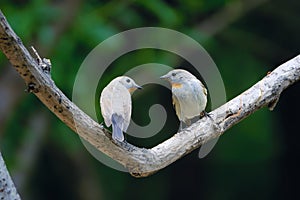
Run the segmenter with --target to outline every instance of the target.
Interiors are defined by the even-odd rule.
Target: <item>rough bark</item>
[[[60,119],[75,132],[99,150],[126,167],[131,174],[136,177],[145,177],[169,165],[208,141],[221,135],[231,127],[257,110],[265,106],[269,106],[273,110],[283,90],[300,79],[300,55],[294,58],[278,67],[274,71],[267,74],[263,79],[241,94],[225,104],[211,112],[211,118],[204,117],[189,127],[176,134],[172,137],[151,149],[139,148],[126,142],[121,143],[117,143],[112,140],[110,132],[94,121],[67,98],[55,84],[51,78],[49,69],[50,65],[46,61],[37,57],[33,58],[25,47],[20,39],[10,27],[2,13],[0,13],[0,48],[23,79],[27,85],[28,91],[33,93]]]
[[[9,174],[4,161],[2,157],[2,155],[0,152],[0,199],[3,200],[20,200],[20,197]]]

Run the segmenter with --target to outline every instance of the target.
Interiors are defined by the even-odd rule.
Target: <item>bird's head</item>
[[[172,86],[173,87],[178,88],[182,87],[182,83],[183,84],[187,81],[191,79],[195,79],[196,77],[189,72],[185,70],[179,69],[175,69],[170,71],[166,74],[160,77],[162,79],[164,79],[170,82]]]
[[[135,83],[135,81],[129,77],[125,76],[121,76],[119,81],[124,87],[128,89],[128,90],[131,94],[137,89],[142,89],[142,87]]]

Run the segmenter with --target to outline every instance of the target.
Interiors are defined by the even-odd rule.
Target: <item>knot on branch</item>
[[[32,93],[30,92],[37,93],[39,92],[39,90],[36,84],[32,82],[31,82],[27,85],[27,89],[26,87],[25,92]]]
[[[39,64],[43,71],[44,72],[50,75],[51,68],[51,64],[50,59],[43,58],[42,62],[40,63]]]
[[[50,59],[45,58],[41,59],[41,58],[33,46],[31,46],[32,53],[41,69],[42,69],[43,72],[49,75],[50,75],[51,69],[51,65],[52,67]]]

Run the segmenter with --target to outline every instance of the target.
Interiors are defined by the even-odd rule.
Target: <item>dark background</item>
[[[296,84],[284,92],[275,110],[271,112],[266,108],[261,109],[225,133],[219,140],[212,152],[203,159],[199,159],[195,151],[150,177],[139,179],[133,178],[129,174],[117,171],[103,165],[90,155],[81,143],[80,138],[54,116],[35,96],[24,92],[26,86],[4,56],[0,53],[0,147],[10,172],[23,199],[106,199],[207,199],[211,200],[226,199],[299,199],[299,163],[299,117],[300,85]],[[162,1],[158,0],[144,1],[90,1],[72,0],[58,1],[36,0],[32,1],[12,0],[1,0],[1,9],[11,25],[27,47],[33,45],[43,57],[50,58],[52,63],[52,76],[55,82],[68,97],[72,97],[73,84],[77,71],[85,57],[94,47],[107,38],[122,31],[139,27],[152,26],[170,28],[184,33],[198,41],[209,53],[217,65],[222,76],[226,89],[228,100],[241,93],[263,77],[277,66],[299,54],[300,38],[300,0],[258,0],[253,1],[235,0],[208,0],[204,1],[190,0],[182,1],[176,0]],[[179,124],[172,108],[168,91],[158,86],[147,86],[141,94],[134,96],[135,101],[133,113],[133,118],[138,118],[137,122],[145,126],[148,122],[148,108],[156,99],[153,94],[160,92],[160,96],[166,95],[159,99],[168,111],[168,121],[159,135],[148,139],[128,139],[141,146],[150,147],[171,136]],[[114,63],[105,74],[106,82],[99,86],[99,93],[108,81],[139,64],[151,62],[164,63],[176,68],[184,62],[169,53],[155,50],[141,50],[124,56]]]

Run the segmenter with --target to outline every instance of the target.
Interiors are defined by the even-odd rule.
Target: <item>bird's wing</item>
[[[195,97],[197,102],[199,102],[199,109],[201,113],[206,106],[207,98],[207,91],[204,85],[197,79],[195,80],[190,81],[191,87],[193,91],[194,95],[195,94],[194,98]]]
[[[113,85],[112,92],[112,111],[113,115],[115,113],[119,116],[120,116],[119,122],[120,128],[123,130],[121,131],[126,131],[129,125],[131,116],[131,97],[129,92],[124,86],[119,83],[117,83]]]
[[[202,86],[203,93],[204,93],[206,97],[207,95],[207,90],[204,85],[200,82],[200,83]]]
[[[101,93],[100,100],[100,104],[101,112],[105,122],[106,126],[110,126],[112,122],[111,123],[112,109],[112,97],[111,86],[109,85],[105,87]]]

